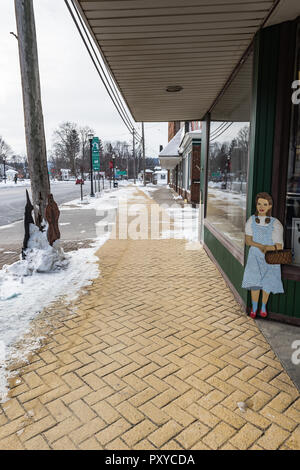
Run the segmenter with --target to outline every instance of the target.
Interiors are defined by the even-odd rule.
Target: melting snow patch
[[[98,259],[94,253],[108,238],[109,234],[95,241],[93,247],[65,254],[60,246],[59,242],[55,242],[53,248],[48,244],[46,232],[40,232],[36,225],[31,225],[30,230],[31,234],[25,260],[21,260],[9,266],[4,266],[0,273],[0,402],[6,400],[8,389],[7,380],[9,376],[6,366],[11,360],[18,361],[26,359],[28,352],[38,347],[42,338],[32,338],[20,349],[15,347],[16,343],[31,331],[32,322],[43,309],[62,296],[67,302],[75,299],[81,291],[81,288],[91,284],[93,280],[99,275]]]
[[[18,361],[25,362],[29,352],[39,348],[42,337],[32,333],[35,318],[48,306],[59,298],[63,298],[66,302],[74,300],[82,292],[82,288],[91,284],[93,279],[97,278],[99,274],[98,258],[94,254],[105,242],[110,236],[110,231],[98,233],[98,227],[96,222],[98,236],[90,248],[81,248],[77,251],[65,254],[60,245],[59,241],[54,243],[53,247],[49,246],[45,231],[41,233],[35,225],[30,225],[30,238],[25,260],[21,260],[9,266],[4,266],[0,272],[0,402],[6,401],[8,392],[8,378],[12,376],[6,368],[10,363]],[[107,191],[102,191],[101,196],[93,198],[86,198],[86,205],[82,205],[79,199],[68,204],[78,209],[94,209],[98,215],[112,213],[110,220],[110,225],[115,224],[115,215],[120,201],[125,201],[136,191],[135,187],[124,185],[124,187],[114,191],[116,198],[110,199],[111,194]]]

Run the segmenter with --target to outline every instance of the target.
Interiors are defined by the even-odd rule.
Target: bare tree
[[[79,131],[78,129],[80,142],[81,156],[80,167],[81,167],[83,171],[88,171],[90,166],[90,148],[89,137],[88,139],[89,134],[95,134],[94,130],[88,126],[82,126],[84,127],[79,127]]]
[[[245,154],[246,155],[248,154],[249,144],[249,137],[250,129],[249,125],[245,125],[244,127],[239,130],[237,137],[237,144]]]
[[[53,147],[52,156],[57,163],[61,166],[63,163],[68,168],[69,168],[74,176],[76,175],[76,159],[79,155],[80,151],[80,141],[78,129],[75,123],[68,122],[64,122],[54,131],[53,138]]]
[[[2,161],[4,158],[7,159],[12,155],[12,151],[10,147],[5,141],[2,137],[1,135],[0,138],[0,156]]]

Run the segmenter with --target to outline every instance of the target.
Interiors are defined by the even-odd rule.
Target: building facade
[[[241,288],[243,275],[248,252],[244,244],[246,219],[255,212],[255,197],[258,192],[267,192],[272,195],[274,203],[272,215],[280,220],[284,227],[284,243],[286,248],[291,248],[294,256],[293,264],[282,267],[284,294],[271,295],[269,302],[269,316],[275,319],[300,325],[300,120],[299,116],[300,100],[300,35],[299,20],[286,22],[265,28],[256,35],[254,43],[243,65],[227,90],[207,115],[203,125],[201,165],[202,166],[200,191],[202,196],[201,220],[204,245],[211,258],[215,261],[240,302],[248,311],[250,307],[250,292]]]
[[[200,203],[200,175],[202,122],[198,121],[190,121],[192,122],[169,123],[168,131],[169,145],[159,154],[160,160],[164,166],[169,169],[169,183],[171,187],[194,206]],[[170,161],[170,157],[173,157],[173,161]]]
[[[282,266],[284,294],[271,295],[269,302],[269,318],[300,325],[300,111],[300,32],[299,19],[270,26],[260,30],[244,58],[243,63],[227,88],[216,101],[202,123],[202,131],[194,138],[195,132],[182,123],[179,131],[176,123],[169,124],[169,138],[173,137],[172,132],[181,133],[181,142],[178,151],[179,159],[170,171],[170,183],[172,188],[190,202],[200,203],[200,232],[206,251],[217,265],[241,305],[249,312],[251,304],[250,292],[242,288],[242,280],[248,253],[245,243],[245,227],[247,219],[255,212],[255,196],[260,192],[268,192],[274,201],[272,215],[280,220],[284,228],[284,245],[293,251],[293,264]],[[199,184],[192,184],[194,177]],[[160,160],[163,166],[163,154]],[[192,195],[192,188],[196,195]]]

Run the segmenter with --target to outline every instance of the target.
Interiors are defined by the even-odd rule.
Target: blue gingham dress
[[[283,293],[284,291],[281,278],[281,265],[271,265],[265,262],[265,256],[259,248],[251,246],[249,252],[243,278],[242,287],[246,289],[253,290],[259,289],[263,290],[267,293]],[[253,241],[265,245],[274,245],[272,237],[273,229],[275,218],[271,217],[271,222],[268,224],[263,226],[256,223],[255,216],[252,216],[252,232]]]

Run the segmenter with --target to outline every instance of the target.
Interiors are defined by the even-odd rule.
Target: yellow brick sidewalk
[[[9,401],[0,406],[0,449],[240,449],[300,449],[300,398],[298,392],[253,321],[243,314],[219,273],[204,251],[190,251],[185,249],[185,240],[109,240],[99,251],[101,275],[78,301],[76,313],[65,319],[47,340],[45,346],[31,357],[30,364],[22,369],[17,380],[13,380]],[[143,198],[149,207],[155,203],[138,191],[139,204]],[[241,401],[246,402],[247,412],[241,412],[236,404]]]

